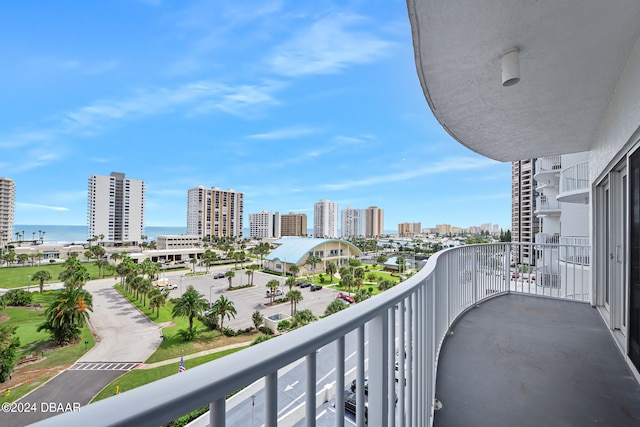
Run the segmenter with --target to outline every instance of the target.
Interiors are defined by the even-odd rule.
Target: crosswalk
[[[128,371],[133,369],[142,363],[140,362],[78,362],[69,368],[69,370],[80,371],[110,370]]]

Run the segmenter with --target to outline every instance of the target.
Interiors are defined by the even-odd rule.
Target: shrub
[[[217,315],[217,314],[212,311],[207,314],[203,316],[200,316],[199,319],[209,330],[214,330],[218,329],[219,325],[219,319]]]
[[[317,320],[317,318],[313,312],[311,310],[307,309],[303,309],[298,311],[295,313],[294,319],[296,326],[303,326],[307,324],[316,320]]]
[[[195,327],[191,328],[182,329],[177,332],[177,336],[181,338],[184,341],[193,341],[198,333],[197,329]]]
[[[349,305],[343,303],[342,301],[338,300],[334,300],[328,305],[325,311],[325,316],[327,316],[335,313],[345,309],[349,307]]]
[[[12,289],[6,293],[2,298],[4,302],[7,306],[26,306],[31,304],[32,300],[32,294],[22,289]]]
[[[265,326],[261,326],[260,325],[259,330],[262,334],[270,335],[273,335],[273,331],[267,327]]]
[[[278,331],[282,332],[287,330],[288,329],[292,328],[290,327],[292,326],[290,321],[285,319],[278,322],[278,328],[277,326]]]
[[[262,334],[260,335],[254,339],[251,345],[255,345],[270,339],[272,335]]]
[[[230,328],[226,327],[223,330],[223,334],[228,337],[231,337],[236,336],[236,331]]]

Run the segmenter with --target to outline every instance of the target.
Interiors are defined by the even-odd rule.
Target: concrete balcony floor
[[[505,295],[487,301],[464,315],[453,327],[442,348],[437,376],[436,395],[444,407],[436,412],[434,425],[438,427],[483,426],[640,426],[640,387],[630,371],[598,312],[588,304],[516,295]]]

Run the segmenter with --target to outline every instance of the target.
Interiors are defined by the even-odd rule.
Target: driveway
[[[29,403],[30,412],[0,412],[0,425],[10,427],[24,426],[55,415],[66,409],[72,409],[89,403],[93,396],[112,381],[146,360],[157,348],[161,342],[161,327],[149,320],[125,299],[119,295],[113,287],[115,283],[112,278],[88,282],[85,287],[93,296],[93,312],[90,317],[90,322],[96,338],[96,345],[74,365],[31,393],[17,401],[16,410]]]

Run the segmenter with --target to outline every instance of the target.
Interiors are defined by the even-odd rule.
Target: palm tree
[[[147,278],[143,278],[138,289],[138,290],[142,297],[142,306],[144,306],[146,302],[146,297],[148,293],[152,290],[151,280]]]
[[[235,273],[233,270],[229,270],[225,273],[225,277],[228,279],[229,283],[229,288],[227,289],[231,290],[232,288],[232,280],[234,276],[235,278]]]
[[[253,286],[253,281],[254,277],[253,273],[259,269],[260,269],[260,266],[256,264],[253,264],[248,267],[247,268],[252,271],[251,280],[251,286]]]
[[[290,301],[291,305],[291,316],[294,316],[296,309],[298,303],[303,300],[303,297],[301,292],[297,289],[293,290],[290,290],[286,295],[287,299]]]
[[[149,293],[149,307],[153,313],[153,309],[157,309],[157,313],[156,317],[159,317],[159,309],[164,306],[165,306],[168,298],[169,292],[170,291],[166,290],[164,292],[157,288],[153,288]]]
[[[39,283],[40,289],[40,293],[44,292],[43,291],[44,286],[44,282],[48,280],[51,280],[52,278],[51,274],[46,270],[41,270],[36,272],[31,276],[31,280],[34,281],[38,281]]]
[[[382,266],[388,259],[385,255],[379,255],[376,260],[377,263]]]
[[[82,287],[90,278],[90,276],[84,265],[83,266],[77,258],[72,256],[65,261],[63,265],[64,270],[59,275],[59,280],[63,281],[66,287]]]
[[[400,273],[404,272],[406,263],[404,257],[397,257],[397,260],[396,260],[398,267],[398,272]]]
[[[257,310],[253,312],[252,317],[252,321],[255,327],[256,331],[258,330],[260,326],[264,321],[264,317],[260,311],[258,310]]]
[[[110,258],[115,262],[113,263],[117,265],[117,261],[120,259],[122,259],[122,255],[119,253],[116,252],[112,253],[110,257]]]
[[[19,261],[21,262],[24,267],[25,262],[28,261],[29,257],[28,254],[22,253],[17,256],[18,260]]]
[[[37,253],[36,256],[37,261],[38,259],[38,263],[39,267],[41,265],[41,261],[44,257],[45,256],[41,253]]]
[[[329,262],[328,262],[325,268],[326,272],[330,274],[330,282],[331,284],[333,280],[333,276],[337,271],[337,267],[335,263],[331,261]]]
[[[315,279],[315,273],[316,265],[322,261],[320,258],[312,254],[310,254],[307,259],[305,263],[306,264],[311,266],[312,268],[312,283],[314,283]]]
[[[68,287],[57,293],[55,299],[45,311],[45,315],[46,321],[38,327],[37,331],[46,330],[50,332],[52,339],[56,345],[61,345],[65,343],[77,341],[81,334],[81,328],[85,326],[85,322],[89,317],[89,311],[92,311],[92,297],[89,292],[79,287]]]
[[[364,281],[365,273],[365,269],[361,267],[357,267],[354,271],[354,277],[356,286],[359,290],[362,285]]]
[[[298,273],[299,273],[300,269],[296,264],[291,264],[289,268],[289,272],[295,277],[297,277]]]
[[[252,283],[252,279],[254,271],[251,269],[247,268],[245,271],[245,273],[248,277],[248,285],[251,285]]]
[[[351,292],[351,286],[353,285],[354,281],[354,279],[352,275],[351,274],[347,274],[343,276],[342,277],[342,285],[345,287],[347,287],[349,295]]]
[[[103,269],[111,264],[105,259],[97,259],[94,263],[94,264],[97,268],[98,266],[99,274],[102,278],[104,278]]]
[[[203,294],[200,293],[190,284],[187,289],[183,294],[176,302],[172,310],[172,318],[179,317],[177,316],[187,317],[189,321],[189,329],[193,330],[193,319],[196,317],[201,316],[208,307],[208,302]]]
[[[296,279],[293,277],[288,277],[285,282],[286,285],[289,286],[289,291],[291,291],[296,284]]]
[[[229,319],[234,318],[237,313],[233,302],[227,299],[222,295],[216,300],[216,301],[213,307],[220,317],[220,332],[224,331],[223,324],[225,317]]]
[[[270,292],[270,303],[273,304],[275,295],[275,291],[280,287],[280,284],[278,280],[274,279],[267,281],[266,287],[269,288]]]

